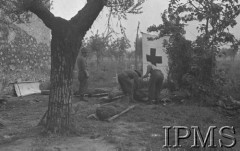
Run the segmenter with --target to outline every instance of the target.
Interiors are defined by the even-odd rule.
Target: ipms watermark
[[[189,127],[185,126],[163,126],[163,128],[165,132],[165,142],[163,146],[163,148],[180,148],[182,147],[181,142],[183,142],[179,140],[190,139],[192,143],[191,148],[215,148],[219,147],[224,148],[231,148],[235,146],[237,142],[236,138],[234,136],[236,132],[234,127],[232,126],[225,126],[221,127],[213,126],[209,126],[207,132],[204,134],[201,132],[199,126],[193,126]],[[174,133],[174,141],[171,141],[173,144],[170,143],[170,136],[173,136]]]

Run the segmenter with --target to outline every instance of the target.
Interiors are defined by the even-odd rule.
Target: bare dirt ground
[[[87,116],[95,112],[96,107],[99,102],[98,98],[88,98],[89,102],[79,102],[77,97],[72,100],[74,104],[80,104],[80,108],[77,114],[74,115],[76,128],[79,132],[75,135],[67,136],[61,136],[42,133],[42,128],[37,126],[39,121],[47,109],[48,96],[44,95],[33,95],[20,98],[13,97],[9,99],[5,109],[1,109],[0,114],[0,121],[6,126],[0,129],[0,151],[126,151],[143,151],[178,150],[176,149],[162,149],[165,137],[163,126],[199,126],[205,136],[208,126],[217,126],[218,128],[225,125],[234,126],[236,130],[235,138],[240,141],[239,128],[239,118],[232,112],[228,112],[216,107],[212,107],[200,106],[195,103],[188,101],[182,104],[169,104],[165,106],[161,105],[148,105],[141,103],[136,103],[137,106],[132,110],[111,122],[100,121],[92,119],[87,119]],[[188,140],[184,140],[180,142],[185,147],[181,150],[191,150],[187,147],[192,145],[193,138],[191,135]],[[173,131],[170,135],[170,144],[174,144],[174,134]],[[218,138],[221,138],[216,130],[215,136],[217,146],[218,144]],[[240,150],[240,146],[238,142],[234,149],[236,150]],[[126,103],[126,100],[121,100],[120,103]]]

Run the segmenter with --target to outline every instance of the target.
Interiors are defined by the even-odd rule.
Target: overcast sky
[[[149,0],[144,3],[143,8],[143,13],[139,15],[128,15],[128,20],[122,22],[125,26],[126,30],[126,35],[131,42],[132,48],[134,48],[133,43],[135,39],[136,35],[137,27],[139,21],[140,23],[140,31],[142,32],[146,32],[147,28],[152,25],[155,24],[157,25],[161,23],[161,12],[162,14],[165,9],[167,9],[169,0]],[[66,19],[70,19],[72,17],[85,5],[86,1],[87,0],[53,0],[53,7],[52,12],[53,12],[55,16],[59,16]],[[98,29],[101,34],[102,31],[103,33],[106,28],[107,19],[106,14],[107,10],[103,10],[102,12],[94,23],[91,29],[87,34],[87,36],[91,36],[92,32],[96,32]],[[196,30],[196,25],[193,23],[187,27],[186,30],[187,31],[186,38],[191,40],[195,39],[198,34]],[[240,15],[237,19],[239,23],[234,29],[233,32],[234,32],[236,37],[240,39]],[[115,21],[112,21],[112,25],[116,30],[120,30],[117,26],[117,20],[113,20]]]

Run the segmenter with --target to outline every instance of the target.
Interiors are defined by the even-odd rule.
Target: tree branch
[[[53,22],[55,18],[55,17],[45,5],[39,0],[24,0],[23,3],[24,6],[26,10],[28,10],[37,15],[43,22],[48,28],[52,29],[53,28],[52,24],[53,26]]]
[[[77,29],[77,32],[85,32],[89,30],[92,25],[94,21],[102,10],[104,6],[105,2],[105,0],[88,0],[87,3],[82,10],[79,11],[75,16],[71,18],[70,22],[74,24]]]
[[[110,19],[111,21],[112,12],[113,10],[111,6],[108,16],[107,27],[106,26],[107,35],[109,33],[110,27]]]
[[[194,7],[194,8],[200,12],[204,13],[204,11],[199,9],[199,8],[195,6],[192,2],[190,2],[188,3]],[[201,3],[198,4],[203,5]]]

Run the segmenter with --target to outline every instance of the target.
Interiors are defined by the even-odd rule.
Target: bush
[[[216,75],[217,73],[217,76],[215,80],[219,87],[219,88],[223,94],[224,95],[230,95],[238,99],[240,99],[240,93],[239,95],[240,87],[240,60],[232,61],[225,60],[221,60],[217,62],[217,67],[218,69]]]
[[[191,61],[192,51],[191,42],[187,40],[183,37],[179,36],[180,37],[173,37],[173,38],[168,45],[167,43],[166,50],[167,55],[168,53],[169,63],[169,75],[168,80],[172,80],[176,85],[177,87],[181,87],[182,84],[181,79],[182,81],[182,77],[185,73],[189,72]]]

